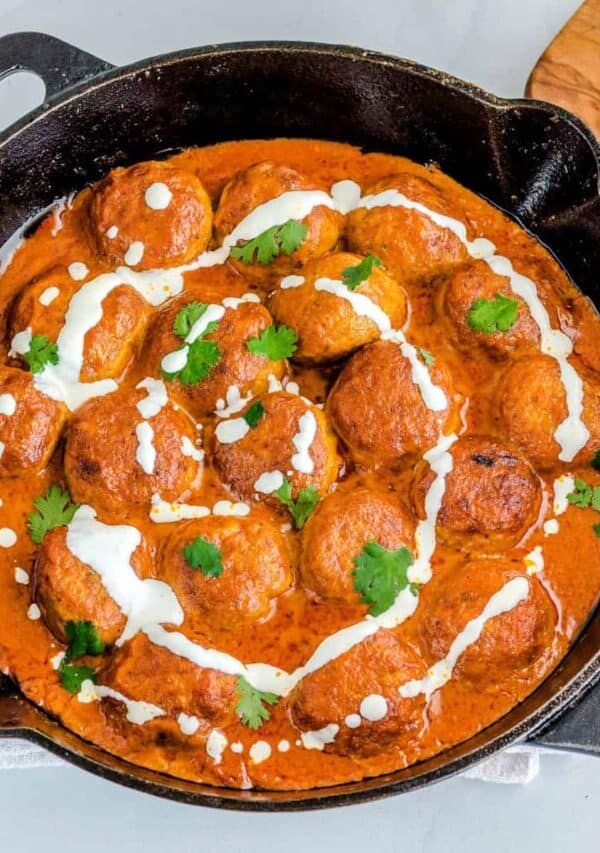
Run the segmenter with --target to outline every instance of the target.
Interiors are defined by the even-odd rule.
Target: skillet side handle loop
[[[556,720],[539,732],[528,739],[529,743],[538,746],[590,754],[594,754],[600,757],[600,683],[597,683],[577,705],[566,711]]]
[[[114,67],[113,65],[53,36],[35,32],[19,32],[0,37],[0,80],[16,71],[27,70],[36,73],[45,84],[47,100],[73,85]]]
[[[0,737],[9,736],[13,730],[21,724],[21,716],[19,712],[19,708],[18,689],[14,683],[4,675],[0,674]]]

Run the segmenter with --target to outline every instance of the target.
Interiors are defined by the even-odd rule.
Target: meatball
[[[382,629],[350,650],[303,679],[290,698],[290,709],[294,724],[303,731],[319,730],[332,723],[340,727],[335,739],[326,749],[336,753],[365,755],[375,753],[392,741],[402,749],[418,736],[423,726],[423,697],[404,699],[398,694],[398,687],[406,682],[423,677],[425,666],[419,655],[389,630]],[[384,717],[374,721],[362,701],[373,696],[378,697],[378,704],[383,705],[382,696],[387,708]],[[353,723],[361,711],[360,724],[356,727],[347,726],[347,717],[354,717]]]
[[[453,467],[445,479],[445,490],[437,521],[437,529],[440,540],[450,546],[469,551],[499,552],[517,544],[537,520],[543,493],[539,479],[526,461],[492,438],[484,436],[468,436],[460,439],[451,449]],[[423,461],[417,469],[412,492],[417,513],[421,518],[425,518],[425,498],[435,476],[428,464]]]
[[[90,228],[99,253],[104,261],[114,267],[125,264],[143,270],[183,264],[205,250],[209,242],[212,228],[212,212],[210,200],[200,180],[193,174],[167,163],[151,161],[124,168],[115,169],[94,189],[90,207]]]
[[[292,579],[291,556],[287,542],[281,533],[279,522],[256,510],[249,517],[210,517],[180,525],[169,540],[163,552],[159,577],[172,587],[185,612],[187,625],[197,619],[217,627],[234,630],[242,625],[252,623],[268,614],[274,598],[289,588]],[[217,564],[212,566],[192,565],[184,555],[184,549],[199,538],[215,547]]]
[[[220,243],[240,222],[259,206],[288,192],[321,189],[314,186],[313,182],[289,167],[269,161],[255,164],[236,174],[224,189],[215,216],[215,228]],[[267,265],[245,264],[239,260],[231,259],[235,266],[245,275],[265,282],[276,276],[286,275],[311,259],[323,254],[335,246],[338,239],[342,220],[341,215],[325,205],[318,205],[302,221],[308,228],[307,235],[297,250],[288,255],[282,253]]]
[[[126,619],[117,604],[106,590],[98,574],[72,554],[66,543],[66,527],[57,527],[46,534],[41,544],[35,567],[34,597],[41,610],[45,624],[58,640],[66,642],[65,626],[68,621],[92,621],[104,643],[113,645],[125,629]],[[132,566],[141,577],[149,576],[151,563],[150,552],[146,545],[142,544],[135,551],[132,558]]]
[[[541,355],[524,356],[513,363],[506,371],[500,383],[496,398],[497,404],[497,423],[500,434],[523,454],[533,465],[542,470],[550,469],[559,462],[560,447],[555,437],[555,431],[568,415],[565,388],[563,384],[559,365],[551,356]],[[574,464],[587,464],[600,448],[600,389],[597,382],[576,366],[583,383],[583,408],[582,419],[590,434],[589,438],[583,449],[575,456]]]
[[[403,290],[386,272],[374,265],[368,278],[351,291],[342,282],[344,270],[359,265],[363,259],[358,255],[342,252],[338,252],[308,263],[302,271],[303,283],[298,287],[292,278],[293,287],[284,279],[279,289],[272,294],[270,307],[277,321],[295,329],[298,336],[298,346],[293,358],[301,361],[318,363],[336,360],[379,338],[380,328],[364,312],[361,302],[370,301],[384,314],[388,316],[392,327],[401,329],[406,317],[406,296]],[[319,280],[331,280],[342,288],[342,296],[318,288]],[[355,307],[350,298],[357,302]]]
[[[0,366],[0,476],[11,476],[38,471],[46,466],[56,446],[67,417],[67,409],[62,403],[52,400],[36,389],[32,374],[15,368]]]
[[[450,371],[437,357],[430,371],[432,382],[444,391],[447,404],[445,410],[435,411],[427,406],[419,388],[413,381],[411,364],[403,355],[400,346],[391,341],[378,341],[357,352],[343,369],[328,399],[327,409],[334,427],[345,443],[356,461],[367,465],[392,464],[405,455],[421,453],[436,444],[440,433],[450,431],[457,425],[458,411],[453,395]]]
[[[404,546],[414,551],[414,522],[395,493],[374,490],[362,485],[349,490],[339,490],[329,495],[318,505],[303,529],[301,550],[300,571],[303,584],[321,598],[341,600],[350,603],[359,603],[361,598],[354,588],[352,573],[355,567],[355,561],[368,541],[375,541],[389,550],[395,550]]]
[[[451,230],[437,224],[421,211],[401,206],[387,205],[370,209],[360,208],[349,214],[347,222],[347,237],[350,248],[362,254],[373,254],[382,260],[388,269],[401,279],[412,280],[427,276],[466,259],[467,255],[465,246]],[[365,195],[375,195],[390,190],[397,190],[410,200],[424,206],[435,213],[461,220],[464,216],[441,191],[426,179],[406,173],[399,173],[380,180],[365,191]]]
[[[201,418],[211,414],[219,400],[226,400],[232,389],[241,397],[253,396],[266,392],[270,374],[280,379],[284,371],[284,361],[271,361],[249,351],[247,345],[249,339],[259,337],[264,330],[272,325],[272,318],[265,307],[257,301],[248,301],[249,293],[239,305],[237,299],[225,300],[229,305],[214,331],[206,335],[204,339],[216,342],[220,354],[219,359],[212,367],[208,376],[195,384],[184,385],[176,379],[169,383],[170,391],[194,417]],[[206,304],[206,291],[191,292],[187,290],[182,296],[170,301],[157,315],[151,327],[144,355],[144,363],[156,375],[160,375],[162,358],[181,347],[182,339],[175,334],[174,323],[178,313],[190,303],[199,302]]]
[[[147,396],[145,389],[125,389],[91,400],[75,412],[68,429],[64,461],[65,474],[73,500],[91,505],[100,512],[122,516],[125,510],[149,508],[152,493],[158,493],[164,500],[175,501],[192,485],[199,472],[198,454],[194,452],[195,430],[184,412],[165,405],[151,418],[145,420],[136,405]]]
[[[539,349],[540,336],[539,328],[529,312],[527,304],[510,289],[508,277],[496,275],[484,261],[478,261],[468,265],[456,268],[449,273],[439,294],[440,314],[445,319],[450,338],[459,349],[472,353],[474,345],[484,350],[492,357],[501,358],[514,354]],[[498,331],[487,334],[473,329],[468,320],[469,311],[476,300],[494,300],[497,294],[514,299],[518,304],[516,321],[507,332]]]
[[[529,591],[527,597],[512,609],[488,619],[478,639],[461,654],[453,671],[453,677],[465,680],[480,689],[495,689],[503,679],[511,678],[538,660],[545,650],[551,647],[556,621],[556,611],[542,584],[535,577],[528,579]],[[441,660],[447,656],[453,642],[471,620],[480,616],[491,597],[513,578],[524,576],[522,563],[503,558],[495,559],[483,558],[468,563],[450,575],[438,575],[423,589],[418,626],[421,647],[429,665]]]
[[[324,413],[302,397],[286,392],[275,392],[260,398],[264,413],[254,428],[247,426],[244,415],[252,403],[236,418],[220,422],[215,432],[213,453],[215,465],[221,477],[236,494],[244,498],[267,497],[281,485],[284,477],[289,479],[294,499],[304,487],[313,486],[323,495],[336,478],[341,461],[337,452],[335,438]],[[282,505],[276,500],[270,499],[277,507]]]
[[[121,647],[114,651],[107,665],[99,674],[99,683],[106,685],[127,697],[153,704],[161,708],[168,715],[175,716],[179,714],[194,715],[213,725],[220,725],[232,716],[236,699],[235,686],[237,677],[212,669],[201,667],[161,646],[153,644],[144,633],[139,633]]]
[[[102,316],[99,322],[86,333],[84,340],[83,359],[80,376],[81,382],[90,382],[102,379],[119,377],[124,371],[142,341],[149,312],[147,302],[129,285],[121,285],[111,290],[102,302]],[[64,271],[56,270],[37,278],[24,287],[13,304],[10,326],[12,336],[28,328],[35,334],[45,335],[50,341],[55,342],[65,323],[65,317],[72,297],[82,287],[81,283],[74,282]],[[49,288],[57,288],[60,292],[48,305],[44,304]]]

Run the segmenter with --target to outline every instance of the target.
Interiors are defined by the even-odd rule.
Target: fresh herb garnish
[[[34,504],[37,511],[28,514],[28,525],[30,536],[33,542],[37,544],[41,543],[46,533],[55,528],[69,524],[78,508],[77,504],[72,503],[69,493],[57,484],[53,484],[47,490],[45,494],[34,499]]]
[[[63,662],[59,668],[59,676],[61,684],[69,693],[76,694],[80,692],[83,682],[87,680],[96,683],[96,674],[93,668],[84,665],[78,666],[67,664]]]
[[[205,575],[211,577],[219,577],[223,570],[222,560],[220,551],[216,546],[200,536],[190,542],[182,551],[185,560],[191,568],[199,570]]]
[[[600,538],[600,523],[596,523],[592,526],[593,532],[594,532],[596,536]]]
[[[94,624],[90,621],[85,621],[81,620],[75,621],[69,620],[65,626],[65,632],[68,643],[68,649],[63,660],[65,664],[75,659],[80,658],[86,655],[99,655],[103,653],[105,649],[105,644],[102,640]]]
[[[368,280],[372,273],[373,266],[381,267],[382,263],[380,259],[373,255],[368,255],[357,265],[345,268],[342,272],[342,277],[343,283],[347,286],[349,290],[353,291],[364,281]]]
[[[425,349],[419,347],[418,351],[422,359],[426,366],[430,367],[434,365],[435,361],[435,357],[432,353]]]
[[[291,219],[281,225],[271,227],[243,245],[231,249],[231,256],[247,264],[252,264],[256,260],[259,264],[266,265],[270,263],[281,254],[290,255],[297,249],[306,238],[308,231],[307,225],[295,220]]]
[[[363,603],[370,605],[369,610],[370,615],[376,616],[386,611],[393,603],[399,592],[409,586],[415,595],[416,589],[408,582],[408,569],[413,563],[412,553],[405,547],[392,551],[385,548],[374,541],[369,541],[365,545],[361,554],[354,559],[355,568],[352,574],[355,590],[360,593]]]
[[[279,697],[273,693],[258,690],[251,685],[243,676],[238,676],[236,684],[236,693],[239,698],[236,707],[236,712],[243,724],[255,730],[260,728],[270,717],[270,711],[266,708],[264,703],[271,705],[275,705],[279,702]]]
[[[162,376],[169,381],[177,380],[184,385],[196,385],[209,376],[213,367],[219,360],[221,353],[218,344],[214,341],[205,340],[205,336],[216,330],[219,321],[210,321],[202,332],[191,344],[184,341],[197,321],[201,318],[208,308],[207,304],[196,301],[188,304],[177,313],[173,327],[174,334],[181,338],[184,342],[176,351],[186,350],[186,363],[181,369],[174,372],[168,372],[161,368]]]
[[[491,334],[498,331],[507,332],[517,321],[519,302],[498,292],[493,299],[478,299],[473,302],[467,314],[468,323],[474,330],[486,334]]]
[[[31,338],[30,344],[27,352],[23,354],[23,358],[27,363],[32,373],[36,374],[42,371],[47,364],[57,365],[59,359],[57,344],[50,342],[47,336],[40,334],[34,334]]]
[[[259,337],[250,338],[247,342],[247,348],[250,353],[264,357],[274,361],[290,357],[296,350],[297,335],[294,330],[284,325],[277,327],[271,325],[262,331]]]
[[[317,489],[312,484],[300,490],[296,502],[292,497],[292,486],[290,480],[284,477],[283,485],[273,493],[288,509],[298,530],[302,528],[313,511],[320,499]]]
[[[590,486],[584,481],[575,478],[574,484],[575,488],[573,492],[567,494],[566,499],[570,504],[582,509],[590,507],[597,511],[600,511],[600,486]]]
[[[597,450],[594,455],[591,462],[591,467],[595,469],[596,471],[600,471],[600,450]]]
[[[173,333],[184,340],[194,325],[204,314],[208,308],[207,304],[195,301],[188,304],[177,313],[173,326]],[[218,321],[213,321],[208,323],[203,335],[208,334],[216,329],[218,325]]]
[[[250,406],[250,407],[242,417],[251,428],[255,428],[265,414],[265,410],[261,401],[257,401]]]

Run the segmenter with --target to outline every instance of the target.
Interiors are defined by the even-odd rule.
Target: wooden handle
[[[530,75],[526,88],[526,95],[559,105],[571,111],[580,118],[600,137],[600,0],[586,0],[560,32],[541,57]]]

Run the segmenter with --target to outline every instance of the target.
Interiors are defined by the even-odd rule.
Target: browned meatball
[[[466,259],[466,249],[456,235],[448,229],[436,224],[421,211],[399,206],[388,205],[369,209],[361,208],[349,214],[347,224],[347,236],[350,248],[363,254],[374,254],[401,280],[429,276],[443,268]],[[406,173],[399,173],[382,179],[365,189],[365,195],[375,195],[384,191],[396,189],[406,196],[410,201],[419,203],[434,212],[460,220],[464,219],[463,215],[442,192],[426,179]]]
[[[142,341],[149,312],[147,302],[130,286],[122,285],[113,289],[102,302],[102,319],[87,332],[84,339],[83,360],[80,376],[81,381],[88,382],[121,376]],[[55,270],[36,279],[24,287],[13,305],[10,324],[12,336],[28,328],[35,334],[45,335],[50,341],[55,342],[65,323],[65,317],[71,298],[83,285],[79,282],[75,282],[62,270]],[[39,299],[52,287],[58,288],[59,294],[46,306]]]
[[[451,447],[453,466],[445,479],[445,490],[437,521],[437,528],[440,540],[451,546],[468,551],[498,552],[516,545],[536,521],[540,507],[542,495],[540,480],[526,461],[492,438],[484,436],[466,436]],[[413,497],[417,513],[421,518],[425,517],[425,498],[435,476],[428,464],[424,462],[417,468],[413,489]]]
[[[157,492],[164,500],[175,501],[191,486],[198,474],[199,463],[190,450],[196,439],[195,429],[185,414],[166,405],[154,416],[145,421],[136,405],[147,396],[144,389],[122,389],[111,394],[91,400],[77,411],[69,424],[64,461],[65,472],[72,497],[76,502],[89,504],[99,511],[122,517],[128,510],[149,508],[151,496]],[[153,466],[148,467],[149,459],[143,448],[146,443],[140,435],[141,424],[149,425],[152,431],[151,443],[155,452]]]
[[[306,587],[323,599],[337,599],[352,603],[359,603],[361,598],[354,588],[352,573],[355,567],[355,561],[368,541],[374,541],[391,551],[404,547],[414,552],[414,521],[395,493],[373,490],[361,484],[350,490],[339,490],[327,496],[317,507],[303,529],[300,568],[302,580]]]
[[[555,438],[555,431],[568,415],[565,390],[561,377],[559,366],[555,359],[545,355],[523,356],[508,368],[501,381],[497,395],[497,425],[502,436],[528,458],[532,464],[542,470],[549,469],[559,463],[560,446]],[[600,389],[597,381],[586,374],[574,359],[570,361],[582,377],[584,390],[582,419],[590,434],[586,444],[575,457],[574,464],[587,464],[600,448]]]
[[[116,603],[106,591],[98,574],[72,554],[66,543],[66,527],[52,529],[43,539],[35,567],[35,599],[41,610],[45,623],[51,632],[62,642],[66,642],[65,626],[68,621],[86,620],[93,623],[103,641],[108,645],[114,644],[125,628],[126,619]],[[144,543],[137,548],[132,557],[132,566],[141,577],[147,577],[150,572],[150,551]]]
[[[236,677],[216,670],[201,667],[159,645],[152,644],[144,633],[139,634],[114,651],[107,665],[99,675],[99,682],[110,687],[126,697],[151,703],[159,707],[168,715],[175,716],[181,713],[198,716],[202,720],[218,726],[232,716],[236,698],[235,688]]]
[[[270,360],[250,352],[247,345],[249,339],[259,337],[264,330],[272,325],[272,319],[266,308],[257,301],[245,301],[239,304],[236,298],[225,299],[225,303],[229,305],[214,331],[206,335],[204,339],[216,342],[220,353],[219,359],[213,366],[208,376],[197,383],[185,385],[176,379],[168,382],[170,391],[193,416],[200,418],[211,414],[219,400],[225,401],[231,387],[242,397],[254,396],[267,391],[269,375],[282,378],[285,362]],[[144,355],[144,363],[154,376],[161,376],[161,362],[166,355],[178,349],[182,344],[182,339],[176,335],[173,328],[176,317],[182,309],[194,302],[208,303],[206,290],[187,291],[158,312],[151,327]],[[217,297],[215,301],[220,304],[221,299]]]
[[[43,469],[48,462],[56,446],[67,417],[67,410],[63,404],[49,398],[35,388],[32,374],[18,369],[0,366],[0,476],[14,476]]]
[[[378,341],[364,348],[352,357],[341,373],[328,399],[327,410],[334,426],[357,462],[369,465],[392,464],[405,455],[421,453],[436,444],[440,433],[450,431],[457,425],[458,411],[453,395],[451,374],[438,357],[430,370],[432,382],[442,389],[446,397],[446,409],[436,412],[426,406],[419,387],[413,383],[411,365],[394,341]]]
[[[417,737],[423,726],[423,697],[402,699],[397,688],[410,680],[422,678],[426,667],[420,657],[391,631],[382,629],[341,656],[302,680],[290,698],[290,706],[293,723],[303,731],[319,730],[333,723],[340,727],[335,740],[325,748],[329,751],[345,754],[374,754],[391,741],[402,749]],[[374,721],[362,717],[359,726],[352,729],[345,721],[350,716],[359,714],[362,701],[373,694],[383,698],[388,706],[384,718]]]
[[[280,531],[280,522],[271,518],[266,512],[256,508],[249,517],[210,517],[179,525],[165,547],[160,564],[159,577],[172,587],[185,612],[186,624],[198,622],[234,630],[242,625],[252,623],[268,614],[274,598],[289,588],[292,577],[290,548]],[[193,566],[184,555],[184,550],[198,539],[217,548],[211,555],[211,560]]]
[[[94,189],[90,207],[90,228],[102,258],[112,266],[127,265],[141,269],[150,269],[181,264],[190,260],[206,248],[210,239],[212,226],[212,212],[210,200],[200,180],[193,174],[167,163],[151,161],[126,168],[116,168]]]
[[[241,221],[260,205],[290,191],[322,189],[290,167],[265,160],[237,173],[224,189],[215,216],[215,228],[220,243]],[[285,275],[313,258],[323,254],[335,246],[338,239],[342,220],[341,215],[323,204],[314,208],[302,221],[308,228],[307,236],[296,251],[289,255],[281,254],[268,265],[245,264],[238,260],[231,260],[244,275],[266,282],[276,276]]]
[[[215,464],[223,481],[238,495],[245,498],[270,496],[276,477],[267,478],[272,482],[265,482],[263,475],[279,472],[278,482],[281,486],[281,475],[289,478],[294,499],[302,488],[312,485],[323,495],[336,478],[341,461],[337,453],[335,437],[323,412],[300,396],[285,392],[274,392],[259,399],[265,411],[255,428],[245,428],[243,416],[252,404],[248,405],[232,425],[233,418],[219,423],[215,432],[213,452]],[[309,448],[301,451],[299,435],[312,435],[315,430]],[[280,505],[278,501],[270,499],[276,505]],[[241,431],[243,437],[237,438]]]
[[[525,668],[536,662],[551,645],[556,623],[556,612],[542,584],[534,577],[528,577],[528,596],[510,610],[492,617],[487,621],[478,639],[459,657],[453,672],[453,678],[463,679],[482,689],[496,689],[504,679],[513,678]],[[428,662],[432,664],[445,658],[454,640],[472,619],[480,616],[491,597],[513,578],[523,577],[523,564],[514,560],[489,558],[472,561],[450,575],[435,576],[432,582],[423,588],[419,612],[421,616],[418,624],[423,652]]]
[[[308,263],[302,271],[303,283],[297,287],[293,279],[281,282],[280,288],[273,293],[269,305],[277,321],[294,329],[298,336],[298,346],[293,358],[301,361],[320,363],[339,359],[356,349],[377,339],[381,329],[367,316],[359,314],[357,310],[364,310],[359,301],[366,299],[375,304],[390,319],[392,328],[401,328],[406,318],[406,295],[402,288],[382,269],[374,265],[369,277],[351,291],[343,283],[343,271],[361,264],[361,256],[339,251]],[[320,279],[333,281],[343,288],[342,293],[359,302],[356,309],[350,301],[328,291],[319,289],[323,284]]]

